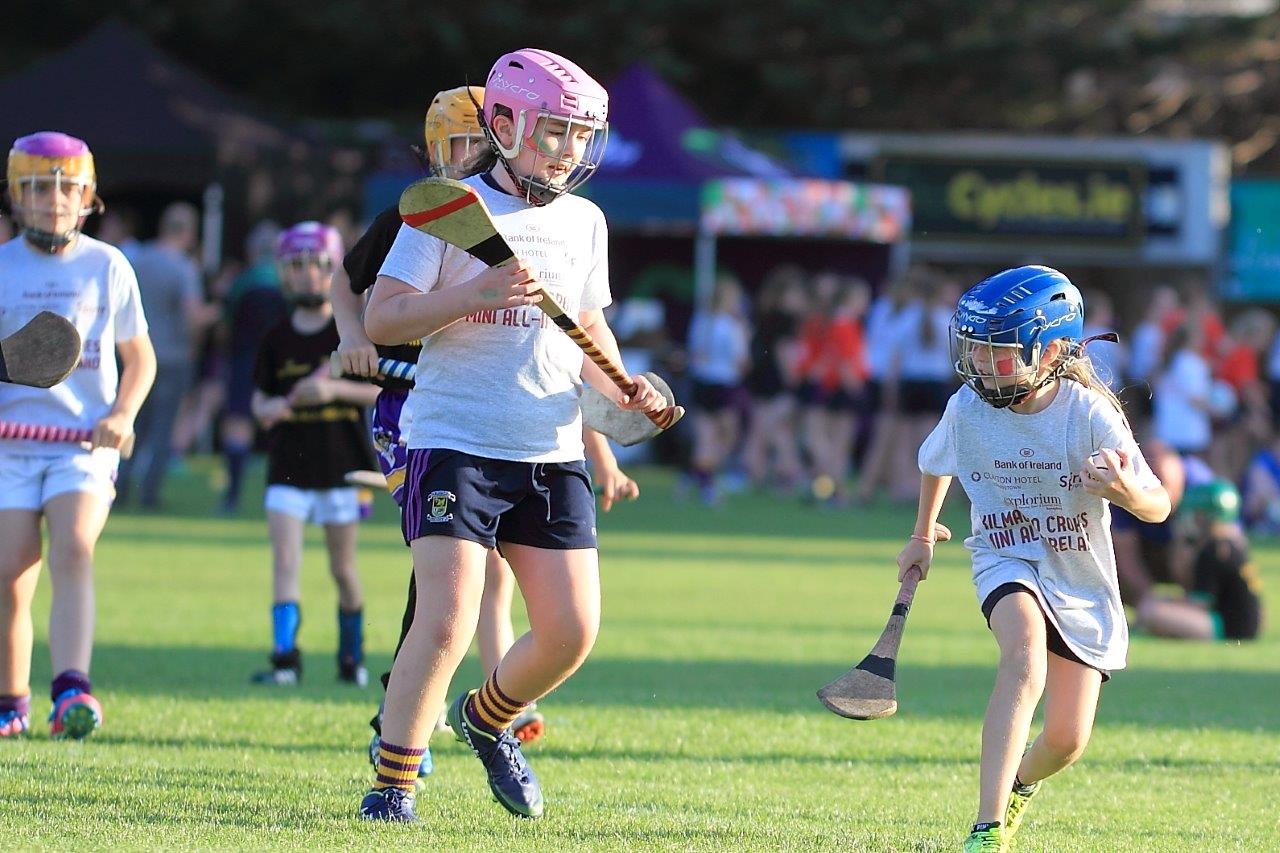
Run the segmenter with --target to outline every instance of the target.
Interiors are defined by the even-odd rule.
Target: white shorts
[[[265,510],[281,513],[320,525],[337,524],[346,524],[358,521],[360,517],[360,506],[358,489],[350,487],[326,489],[303,489],[287,485],[274,484],[267,487],[264,498]]]
[[[109,504],[114,500],[119,453],[112,449],[100,448],[91,452],[77,452],[52,455],[40,455],[21,453],[0,453],[0,509],[40,510],[55,496],[70,492],[85,492],[99,496]]]

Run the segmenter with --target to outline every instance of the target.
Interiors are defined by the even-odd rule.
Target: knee
[[[1038,636],[1032,631],[1012,639],[1000,648],[999,672],[1012,680],[1025,690],[1037,693],[1041,692],[1045,686],[1047,664],[1044,639],[1043,635]]]
[[[75,535],[50,540],[49,553],[49,567],[51,575],[64,576],[82,575],[91,572],[95,548],[95,543],[86,537]]]
[[[1056,758],[1065,765],[1072,763],[1082,756],[1087,746],[1089,738],[1089,732],[1076,725],[1047,723],[1042,734],[1044,747]]]
[[[552,630],[544,633],[539,642],[546,653],[567,668],[579,666],[590,652],[597,637],[599,624],[598,619],[585,616],[564,621]]]

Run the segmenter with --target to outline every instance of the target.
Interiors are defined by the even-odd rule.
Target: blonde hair
[[[1072,350],[1068,350],[1069,363],[1062,367],[1058,373],[1060,378],[1073,381],[1098,394],[1114,407],[1121,416],[1128,428],[1132,431],[1122,404],[1118,397],[1101,377],[1082,345],[1077,342],[1071,342]]]

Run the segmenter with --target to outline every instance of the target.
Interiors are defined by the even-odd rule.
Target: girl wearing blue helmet
[[[973,578],[982,611],[1000,649],[1000,663],[983,727],[978,815],[964,850],[1005,850],[1041,780],[1069,766],[1082,754],[1091,732],[1101,684],[1125,664],[1128,640],[1110,536],[1109,504],[1120,506],[1144,521],[1163,521],[1171,510],[1168,496],[1142,456],[1118,401],[1094,372],[1085,350],[1083,303],[1079,290],[1060,272],[1046,267],[1024,266],[998,273],[964,293],[951,322],[950,339],[954,367],[965,383],[950,399],[942,419],[920,448],[921,489],[916,527],[898,558],[900,578],[914,568],[926,577],[934,552],[933,528],[952,479],[958,477],[971,502],[972,534],[964,541],[972,556]],[[1044,697],[1044,728],[1024,753],[1034,711]]]

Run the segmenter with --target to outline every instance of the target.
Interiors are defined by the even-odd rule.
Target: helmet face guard
[[[479,113],[483,105],[484,91],[481,87],[465,86],[439,92],[429,105],[424,122],[424,140],[430,172],[433,176],[457,179],[465,175],[465,165],[487,144],[479,120]]]
[[[6,172],[9,196],[15,219],[30,244],[46,252],[54,253],[69,245],[79,233],[87,216],[104,208],[96,195],[96,176],[92,153],[83,141],[60,133],[45,131],[17,139],[9,153]],[[64,197],[72,186],[80,188],[78,209],[73,212],[61,208]],[[59,227],[58,219],[71,219],[69,226]]]
[[[608,125],[604,120],[560,115],[544,110],[522,110],[515,123],[515,144],[509,147],[502,145],[486,124],[489,138],[510,176],[525,193],[526,201],[535,204],[545,204],[566,193],[572,192],[592,176],[602,160],[607,143]],[[528,174],[518,174],[512,165],[524,151],[533,152],[534,158]]]
[[[329,290],[327,283],[335,266],[342,261],[343,245],[339,232],[332,227],[315,221],[306,221],[284,230],[277,239],[275,256],[285,296],[293,306],[316,309],[328,302]],[[325,285],[315,292],[308,289],[300,289],[296,282],[313,268],[318,270]],[[302,287],[311,287],[309,282]]]
[[[1036,316],[1017,326],[998,331],[978,328],[990,324],[973,322],[960,311],[953,316],[949,340],[951,357],[955,371],[983,400],[996,408],[1003,408],[1020,403],[1041,387],[1062,375],[1078,357],[1082,349],[1076,342],[1056,337],[1066,347],[1049,370],[1042,373],[1042,358],[1044,350],[1039,338],[1048,325],[1043,317]]]
[[[299,251],[277,259],[277,262],[286,298],[291,305],[306,308],[319,308],[329,301],[328,286],[323,287],[319,292],[298,289],[296,282],[312,268],[318,269],[322,280],[327,283],[337,262],[328,252],[308,250]]]

